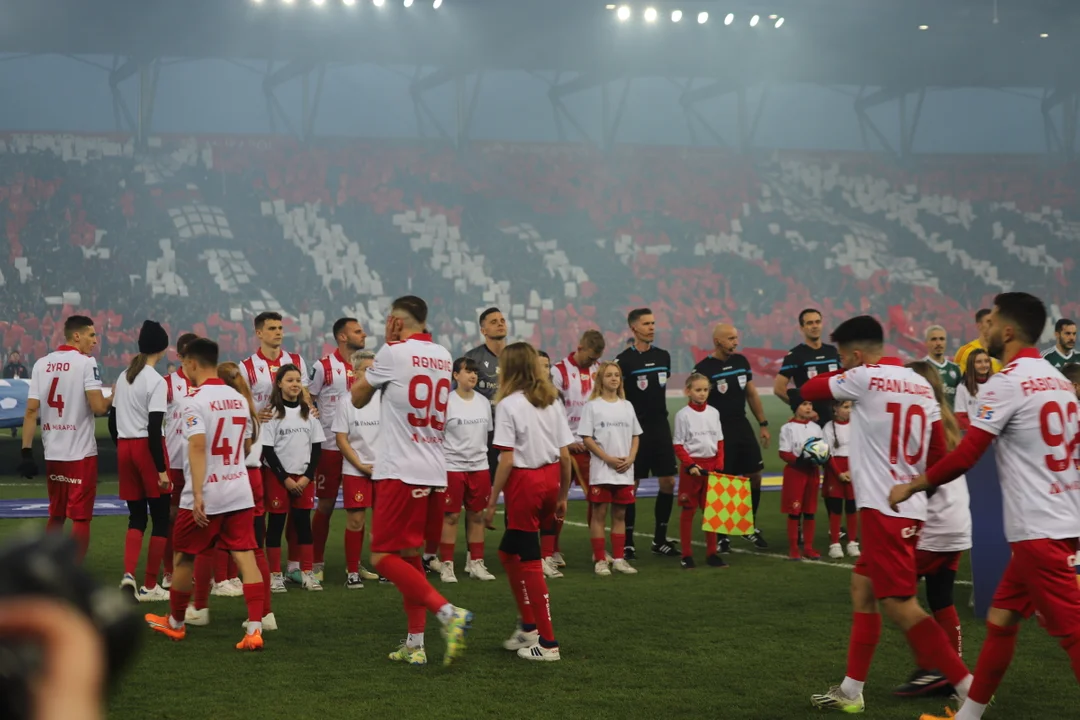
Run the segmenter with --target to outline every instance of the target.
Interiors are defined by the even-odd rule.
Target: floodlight
[[[262,4],[263,0],[252,0],[253,4],[259,5],[257,4]]]
[[[735,18],[734,14],[732,13],[728,13],[725,18],[724,23],[726,25],[731,25]]]
[[[671,18],[672,22],[680,22],[683,16],[683,12],[679,9],[672,11]]]
[[[657,17],[657,13],[656,9],[652,7],[648,7],[644,12],[644,17],[645,21],[651,23],[656,21]]]
[[[709,18],[708,12],[702,11],[697,15],[697,20],[699,24],[705,24]]]
[[[292,5],[294,1],[295,0],[282,0],[282,3],[286,5]]]
[[[618,8],[617,12],[617,16],[620,21],[625,21],[629,19],[631,15],[631,10],[628,5],[623,5]]]
[[[754,14],[750,20],[750,27],[756,27],[758,24],[760,19],[759,15]]]
[[[924,25],[917,26],[920,31],[924,31],[929,29],[929,26],[924,24]]]
[[[1045,39],[1049,37],[1048,33],[1041,33],[1039,37]]]
[[[408,8],[413,6],[412,5],[414,4],[414,0],[404,0],[404,7]]]
[[[433,0],[433,4],[432,5],[433,9],[438,9],[442,6],[443,2],[443,0]]]
[[[373,0],[373,4],[377,7],[383,7],[385,4],[385,0]]]
[[[778,29],[783,26],[785,20],[782,16],[776,19],[776,21],[774,27]]]
[[[351,7],[355,5],[356,1],[357,0],[342,0],[344,5],[348,7]]]
[[[324,5],[325,1],[326,0],[312,0],[312,4],[317,5],[315,6],[320,6]]]
[[[776,14],[771,14],[768,16],[770,20],[776,20],[779,16]]]
[[[614,4],[608,4],[604,7],[608,10],[612,10],[616,9],[616,5]]]

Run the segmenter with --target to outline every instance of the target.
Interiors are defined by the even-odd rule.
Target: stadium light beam
[[[1041,33],[1040,36],[1040,38],[1045,39],[1049,37],[1049,34],[1047,33]]]
[[[385,4],[385,0],[373,0],[373,4],[377,7],[383,7]]]
[[[433,9],[437,10],[438,9],[442,6],[443,2],[443,0],[434,0],[432,5]]]
[[[925,31],[929,29],[929,26],[924,24],[924,25],[917,26],[920,31]]]
[[[292,5],[294,2],[294,0],[282,0],[282,3],[285,5]]]
[[[672,11],[671,18],[672,22],[676,23],[680,22],[683,16],[683,12],[677,9]]]
[[[624,22],[628,20],[631,15],[631,11],[630,7],[626,5],[623,5],[618,8],[617,12],[617,16],[619,20]]]
[[[776,19],[774,27],[778,29],[782,27],[785,21],[784,17],[780,17]]]
[[[698,13],[697,19],[698,24],[705,24],[707,21],[709,16],[708,12],[703,11]]]
[[[756,27],[758,24],[760,20],[760,16],[755,14],[750,20],[750,27]]]
[[[648,7],[644,12],[644,20],[649,23],[654,23],[657,18],[657,10],[653,7]]]
[[[356,0],[343,0],[343,4],[348,7],[352,7],[356,4]]]
[[[414,0],[404,0],[404,7],[409,8],[414,4]]]
[[[725,18],[724,23],[726,26],[730,26],[733,22],[736,16],[732,13],[728,13]]]
[[[313,5],[317,6],[321,6],[325,4],[325,0],[311,0]]]

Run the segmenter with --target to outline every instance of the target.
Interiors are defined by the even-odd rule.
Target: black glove
[[[38,469],[32,453],[32,449],[24,448],[21,451],[21,459],[18,468],[19,475],[27,479],[33,479],[38,473]]]

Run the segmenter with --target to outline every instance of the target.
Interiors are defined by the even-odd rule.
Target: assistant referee
[[[720,323],[713,330],[714,353],[697,363],[693,370],[709,379],[710,387],[707,403],[719,411],[724,439],[724,474],[747,477],[751,484],[752,507],[755,521],[758,517],[761,494],[763,462],[760,446],[768,447],[771,438],[766,417],[760,396],[753,382],[752,368],[746,357],[735,352],[739,343],[738,330],[730,324]],[[752,534],[745,537],[760,549],[767,549],[768,545],[759,529],[755,528]],[[747,402],[759,426],[759,432],[756,438],[746,414]],[[727,536],[720,536],[720,552],[730,552],[730,542]]]
[[[633,342],[615,358],[623,373],[626,398],[633,406],[642,430],[634,466],[635,481],[655,475],[659,478],[659,489],[654,508],[655,522],[654,536],[651,548],[655,554],[677,558],[680,554],[673,541],[667,538],[667,529],[674,502],[676,463],[666,401],[666,385],[671,373],[670,354],[666,351],[652,345],[655,335],[655,318],[650,308],[637,308],[628,313],[628,324],[633,334]],[[634,542],[635,505],[628,505],[626,516],[626,558],[635,557]]]

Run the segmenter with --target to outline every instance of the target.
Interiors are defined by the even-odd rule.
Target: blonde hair
[[[249,386],[239,365],[233,362],[220,363],[217,369],[217,377],[230,387],[242,395],[248,404],[251,419],[253,423],[253,438],[258,436],[259,423],[254,401]]]
[[[953,411],[948,404],[945,398],[944,386],[941,380],[939,371],[925,360],[911,361],[906,366],[927,380],[933,389],[935,399],[940,407],[942,425],[944,429],[947,448],[948,452],[954,450],[960,442],[962,435],[958,422]]]
[[[553,404],[559,395],[549,377],[543,377],[539,371],[539,355],[531,345],[525,342],[516,342],[505,347],[499,356],[500,381],[495,403],[520,390],[532,406],[543,409]]]
[[[375,352],[366,349],[362,349],[354,352],[349,358],[350,362],[354,369],[358,368],[362,361],[367,360],[374,360],[375,356]]]
[[[689,374],[686,380],[685,387],[685,391],[689,391],[694,383],[699,380],[703,380],[708,384],[710,383],[709,379],[704,375],[700,373],[692,372],[694,373]]]
[[[618,368],[620,375],[620,382],[616,394],[621,399],[625,399],[624,380],[621,369],[618,363],[613,361],[603,361],[598,364],[596,375],[596,380],[594,381],[592,390],[589,397],[590,400],[595,399],[601,396],[603,391],[603,376],[607,369],[611,367]]]

